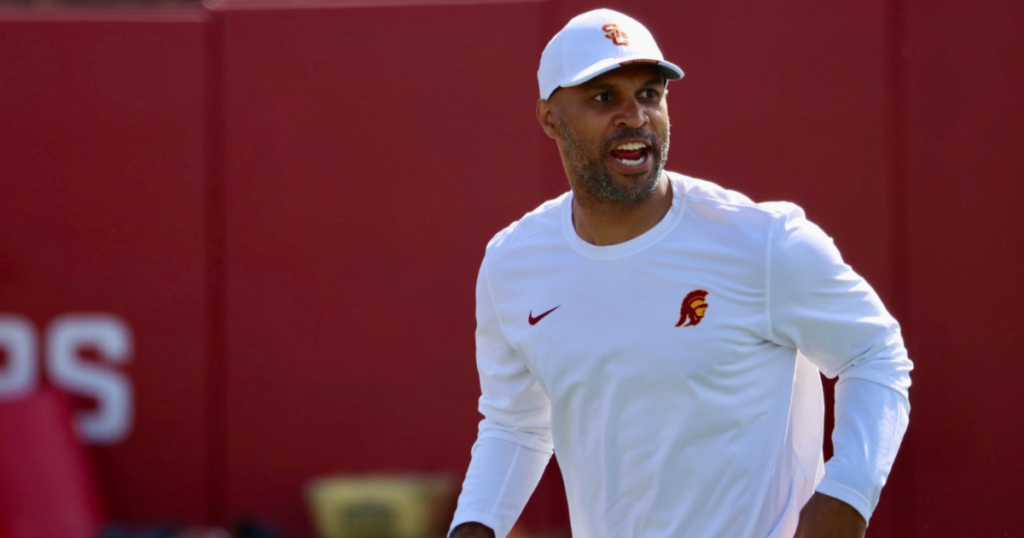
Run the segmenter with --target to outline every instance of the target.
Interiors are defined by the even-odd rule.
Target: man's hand
[[[798,527],[794,538],[863,538],[865,535],[867,523],[857,510],[848,504],[832,497],[815,492],[800,513]]]
[[[470,522],[459,525],[454,531],[451,538],[495,538],[494,532],[488,527],[475,522]]]

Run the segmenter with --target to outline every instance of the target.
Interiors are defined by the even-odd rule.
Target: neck
[[[597,198],[574,190],[572,212],[573,222],[577,235],[586,242],[599,246],[605,246],[623,243],[639,236],[651,229],[661,221],[672,206],[672,190],[666,174],[662,173],[659,177],[655,190],[645,199],[634,202],[624,202]]]

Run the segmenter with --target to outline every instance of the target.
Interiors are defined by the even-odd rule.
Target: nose
[[[634,98],[624,100],[616,117],[616,125],[620,127],[637,128],[644,126],[648,121],[648,116],[646,108]]]

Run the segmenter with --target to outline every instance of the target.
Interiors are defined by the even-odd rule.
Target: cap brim
[[[570,87],[579,85],[610,71],[627,65],[640,64],[646,64],[658,67],[668,80],[678,80],[684,76],[684,72],[676,65],[663,60],[653,59],[643,56],[627,56],[605,59],[598,62],[579,73],[571,79],[559,85],[559,87]]]

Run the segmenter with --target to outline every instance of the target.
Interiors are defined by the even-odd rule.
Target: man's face
[[[629,205],[645,199],[653,192],[667,157],[669,146],[669,121],[664,78],[655,66],[638,64],[616,69],[579,86],[558,89],[549,99],[538,104],[538,116],[547,133],[558,142],[565,168],[576,196],[582,199],[603,202],[613,201]]]

